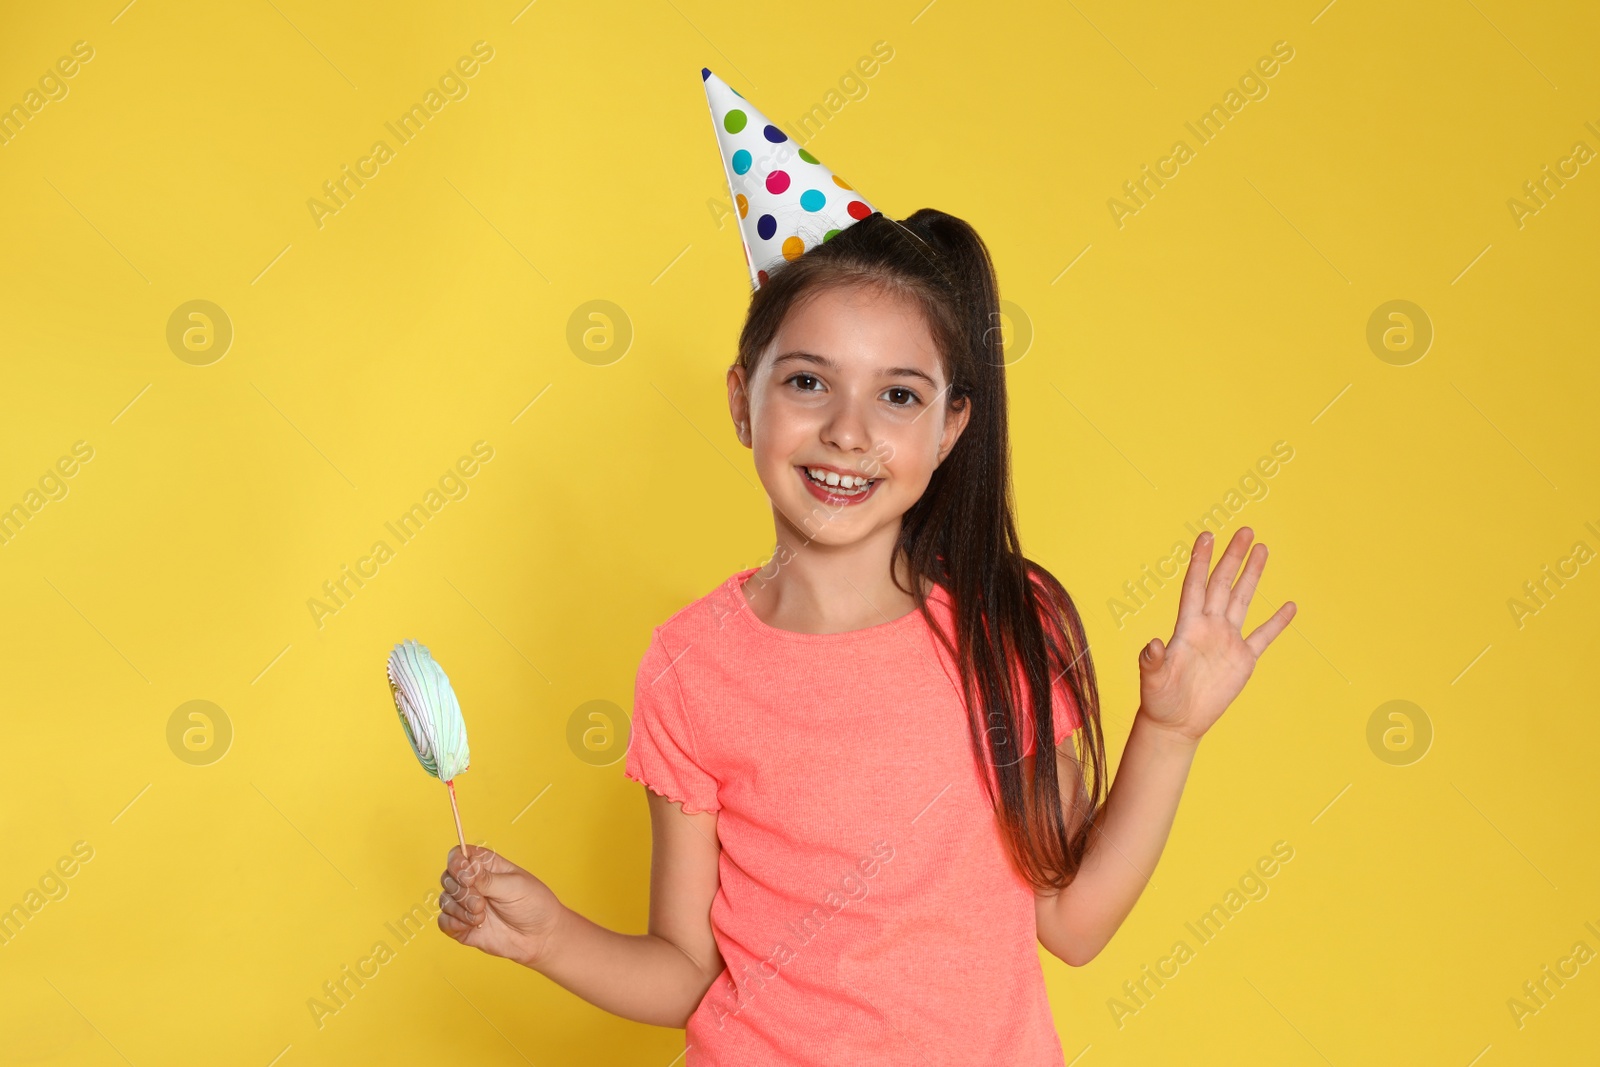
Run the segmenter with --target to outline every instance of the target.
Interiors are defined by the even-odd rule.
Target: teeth
[[[805,468],[808,475],[812,480],[830,487],[842,487],[848,489],[857,489],[867,486],[872,480],[859,476],[847,475],[841,476],[836,472],[813,468]]]

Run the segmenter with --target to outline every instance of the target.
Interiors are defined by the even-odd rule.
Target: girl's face
[[[970,403],[952,412],[941,357],[921,311],[910,299],[856,286],[831,287],[791,310],[748,382],[743,367],[730,367],[728,378],[730,408],[740,441],[752,449],[756,470],[777,511],[807,539],[833,546],[856,542],[885,527],[897,528],[901,516],[922,497],[935,468],[950,452],[969,419]],[[855,479],[868,479],[866,487],[851,484]]]

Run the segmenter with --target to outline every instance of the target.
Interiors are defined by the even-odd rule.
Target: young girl
[[[1246,639],[1240,630],[1267,554],[1240,528],[1208,580],[1213,536],[1202,532],[1187,566],[1171,642],[1153,640],[1139,655],[1141,701],[1110,793],[1094,672],[1078,611],[1058,580],[1021,553],[1010,497],[1005,370],[993,268],[980,236],[960,218],[926,208],[899,222],[876,212],[776,269],[753,294],[727,387],[733,422],[772,501],[777,547],[767,567],[742,570],[656,627],[639,668],[626,776],[646,785],[654,839],[648,934],[613,933],[563,905],[540,879],[487,848],[449,852],[438,925],[458,941],[534,968],[588,1001],[628,1019],[687,1029],[687,1065],[1062,1065],[1035,942],[1073,966],[1093,960],[1132,909],[1164,846],[1197,744],[1248,680],[1257,659],[1296,611],[1288,602]],[[1044,736],[1049,757],[1036,762],[1034,738]]]

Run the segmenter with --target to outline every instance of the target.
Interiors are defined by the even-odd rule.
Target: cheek
[[[939,446],[939,438],[929,415],[914,421],[908,418],[900,423],[884,426],[873,456],[894,479],[907,486],[925,485],[934,470]]]
[[[751,431],[754,454],[758,463],[768,459],[782,460],[787,454],[792,453],[800,435],[793,420],[784,416],[775,417],[773,412],[758,412],[753,414]]]
[[[755,416],[752,443],[752,462],[760,479],[770,491],[789,492],[795,457],[808,454],[808,441],[815,442],[815,430],[807,439],[805,427],[796,423],[791,417],[764,418],[759,413]]]
[[[763,454],[780,463],[787,462],[787,458],[813,445],[820,431],[821,412],[796,404],[787,404],[779,400],[767,399],[752,409],[752,420],[755,430],[753,445],[758,454],[758,461]]]

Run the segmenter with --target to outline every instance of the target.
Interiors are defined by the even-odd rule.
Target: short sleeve
[[[668,655],[657,628],[641,661],[636,678],[633,715],[624,771],[626,777],[639,782],[656,793],[681,804],[686,813],[719,811],[716,780],[701,764],[673,658]]]

